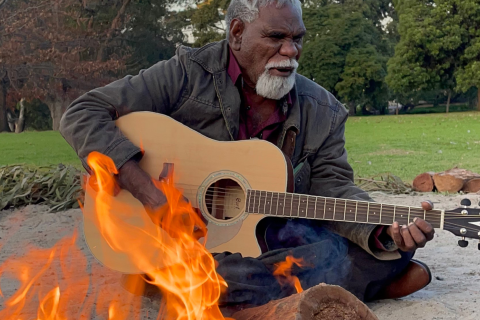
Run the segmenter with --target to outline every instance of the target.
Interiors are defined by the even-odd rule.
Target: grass
[[[376,174],[389,172],[400,177],[403,181],[411,182],[415,176],[421,173],[431,171],[443,171],[456,166],[480,173],[480,112],[463,112],[461,113],[417,115],[385,116],[365,117],[353,117],[348,120],[346,128],[346,134],[348,158],[356,174],[360,176],[371,176]]]
[[[348,158],[356,174],[363,177],[371,176],[382,173],[391,173],[410,183],[417,174],[429,171],[443,171],[456,166],[480,173],[480,112],[458,112],[449,114],[434,114],[387,116],[352,117],[347,121],[346,132]],[[26,132],[19,134],[0,133],[0,165],[23,163],[40,166],[61,163],[74,165],[81,169],[80,162],[71,148],[63,139],[58,132],[49,131],[45,132]]]
[[[50,131],[39,132],[27,131],[19,134],[9,133],[0,133],[0,165],[20,164],[24,164],[40,166],[62,163],[66,165],[71,164],[78,168],[83,167],[72,148],[67,144],[63,138],[58,132]]]

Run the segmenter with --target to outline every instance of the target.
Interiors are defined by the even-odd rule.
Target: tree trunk
[[[399,104],[397,101],[396,106],[396,115],[400,114],[399,113]]]
[[[5,79],[0,79],[0,132],[6,131],[10,131],[8,130],[7,115],[7,104],[6,100],[7,92],[7,85]]]
[[[448,90],[448,98],[446,108],[446,113],[449,113],[449,109],[451,97],[451,90]]]
[[[71,100],[66,93],[62,94],[59,94],[55,96],[49,96],[46,102],[49,108],[52,121],[52,130],[57,131],[59,130],[61,118],[66,109],[71,102]]]
[[[254,320],[258,319],[267,320],[315,320],[319,319],[326,320],[340,319],[349,320],[379,320],[372,311],[352,294],[338,286],[333,286],[324,284],[320,284],[301,293],[292,295],[283,299],[272,301],[265,305],[240,311],[233,314],[232,318],[236,320]]]
[[[25,115],[24,117],[25,111],[25,100],[23,97],[20,102],[20,112],[19,117],[16,123],[15,128],[15,133],[19,133],[23,132],[25,123]]]

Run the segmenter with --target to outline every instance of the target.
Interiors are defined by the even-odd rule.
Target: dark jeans
[[[385,261],[377,259],[352,242],[320,227],[318,222],[304,219],[296,220],[278,220],[267,232],[267,240],[270,250],[257,258],[244,258],[239,254],[224,253],[216,254],[215,258],[219,264],[216,271],[228,282],[227,292],[223,294],[220,301],[221,305],[234,305],[238,304],[257,305],[264,304],[271,300],[285,297],[296,292],[290,285],[281,286],[277,280],[272,274],[276,263],[284,261],[288,255],[303,259],[308,266],[301,268],[294,266],[292,274],[299,277],[303,289],[307,289],[320,283],[324,283],[341,286],[363,301],[371,301],[380,289],[386,285],[405,268],[414,254],[401,252],[402,258],[397,260]]]

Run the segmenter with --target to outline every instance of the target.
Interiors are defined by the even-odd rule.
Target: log
[[[424,192],[432,192],[434,189],[434,182],[432,177],[433,173],[422,173],[415,178],[413,182],[413,188],[415,191]]]
[[[436,188],[439,192],[443,192],[456,193],[461,190],[464,184],[464,180],[455,176],[449,174],[439,173],[433,176],[434,183]]]
[[[455,193],[463,189],[465,183],[470,180],[480,178],[480,175],[471,171],[457,168],[454,168],[449,170],[439,173],[433,175],[433,178],[436,189],[440,192],[446,192]]]
[[[280,319],[285,320],[338,320],[342,319],[351,320],[379,320],[370,309],[352,294],[338,286],[333,286],[324,284],[320,284],[302,292],[279,300],[272,301],[265,305],[239,311],[233,314],[232,318],[236,320],[276,320]]]
[[[480,178],[476,178],[466,181],[462,189],[463,192],[468,193],[476,193],[480,191]]]

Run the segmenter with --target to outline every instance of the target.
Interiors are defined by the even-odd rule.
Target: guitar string
[[[411,213],[414,210],[418,210],[423,214],[424,209],[420,207],[412,207],[400,205],[382,204],[374,202],[358,201],[358,205],[365,205],[369,204],[375,206],[381,206],[379,205],[386,206],[381,208],[383,215],[384,210],[393,210],[395,209],[390,207],[395,207],[396,210],[401,209],[411,209]],[[314,200],[316,196],[310,195],[299,194],[285,193],[278,193],[278,195],[286,194],[290,196],[294,195],[293,197],[299,195],[303,197],[312,197]],[[343,201],[341,202],[347,201],[347,206],[353,206],[352,202],[357,202],[356,200],[342,199],[338,198],[337,201]],[[461,215],[452,211],[445,211],[445,214],[451,214],[454,216],[459,216],[468,217],[468,215]],[[333,201],[336,199],[326,197],[318,196],[322,200],[326,199],[326,201]],[[263,199],[267,199],[272,196],[266,196],[262,195],[258,197],[263,200]],[[426,212],[431,214],[435,211],[442,211],[438,209],[434,209]],[[215,191],[208,190],[207,195]],[[227,191],[225,192],[219,192],[226,194],[231,194]],[[297,199],[292,200],[296,202],[299,200]],[[224,202],[220,198],[219,202]],[[231,193],[235,195],[237,193]],[[469,209],[468,207],[464,209]],[[437,213],[440,214],[442,213]]]
[[[384,205],[382,204],[382,208],[377,208],[379,213],[377,216],[369,212],[373,209],[368,210],[368,214],[373,218],[380,215],[380,210],[382,217],[393,217],[393,212],[397,216],[408,215],[408,210],[410,207],[410,215],[414,217],[427,215],[432,216],[442,216],[441,210],[437,209],[432,210],[424,212],[425,210],[421,208],[416,207],[412,207],[389,205]],[[446,211],[444,215],[446,217],[453,217],[461,219],[463,218],[467,219],[471,219],[478,215],[464,215],[450,211]],[[224,200],[220,199],[214,200],[210,200],[206,199],[204,203],[211,204],[216,204],[221,205],[225,208],[236,208],[236,205],[224,204]],[[350,203],[347,203],[346,209],[356,209],[360,208]],[[354,215],[354,212],[344,212],[339,211],[338,214],[343,214]],[[381,204],[373,202],[370,202],[371,206],[380,206]],[[336,207],[343,207],[345,205],[337,202]],[[298,199],[294,199],[293,202],[298,207]],[[255,199],[255,201],[267,199],[269,199],[264,197],[260,199]],[[324,204],[324,198],[322,198],[322,207]],[[367,203],[361,203],[360,201],[359,205],[364,205]],[[334,199],[326,199],[328,201]],[[346,201],[338,199],[338,201]],[[346,200],[349,202],[354,200]],[[293,209],[293,205],[289,210]],[[297,211],[293,211],[292,214],[296,212]],[[274,199],[274,201],[279,199]],[[367,209],[366,208],[361,208],[362,209]]]

